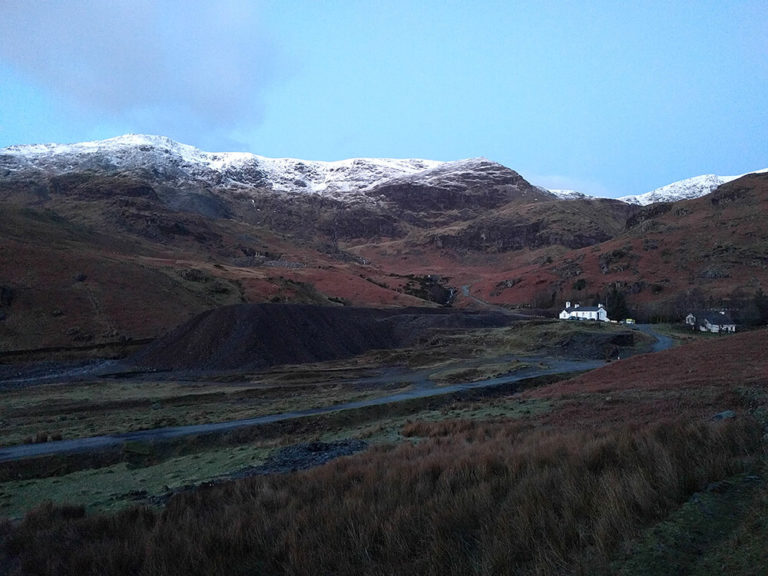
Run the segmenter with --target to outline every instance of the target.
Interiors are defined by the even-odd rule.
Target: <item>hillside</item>
[[[741,310],[758,290],[768,285],[768,232],[763,224],[768,208],[768,173],[748,175],[721,186],[711,194],[696,199],[650,205],[629,219],[625,231],[596,249],[581,250],[565,256],[583,272],[577,278],[584,281],[581,290],[572,289],[578,280],[570,284],[569,296],[575,300],[579,295],[600,292],[604,294],[614,287],[625,295],[636,307],[643,306],[649,315],[654,313],[668,317],[680,317],[692,309],[719,306]],[[568,271],[553,265],[549,270],[560,275],[566,289],[572,277],[567,276]]]
[[[704,304],[742,293],[747,298],[765,283],[765,234],[759,223],[766,210],[765,175],[744,176],[699,199],[642,207],[617,200],[559,196],[529,183],[516,171],[480,157],[448,163],[424,160],[356,159],[334,162],[273,159],[242,153],[207,153],[162,137],[131,135],[105,141],[68,145],[18,146],[0,152],[0,351],[57,346],[76,346],[157,336],[207,309],[242,302],[280,302],[387,307],[428,306],[533,308],[554,311],[565,301],[605,300],[610,293],[620,291],[630,307],[656,306],[671,314],[673,302],[693,296]]]

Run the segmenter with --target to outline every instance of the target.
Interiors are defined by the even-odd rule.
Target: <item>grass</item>
[[[319,440],[330,441],[351,437],[363,439],[373,444],[401,443],[407,439],[413,443],[421,439],[413,427],[434,422],[454,422],[500,420],[514,420],[541,415],[552,409],[552,403],[545,400],[522,401],[515,396],[489,400],[456,402],[438,409],[430,409],[414,410],[406,415],[390,416],[385,415],[341,430],[320,435]]]
[[[144,467],[125,462],[101,468],[80,470],[66,475],[4,482],[0,484],[0,516],[19,518],[27,511],[49,501],[57,504],[74,503],[84,506],[86,510],[104,512],[117,510],[134,505],[138,502],[146,503],[175,489],[190,485],[196,485],[219,477],[226,471],[232,472],[246,467],[261,464],[274,443],[255,443],[251,445],[220,447],[171,458]]]
[[[382,447],[302,473],[248,479],[174,496],[162,512],[134,508],[109,516],[83,514],[77,507],[42,506],[29,514],[7,540],[7,549],[19,558],[24,573],[186,574],[217,573],[359,574],[364,573],[453,574],[553,574],[565,572],[607,573],[611,556],[628,539],[640,533],[644,524],[663,518],[690,494],[715,480],[743,471],[759,438],[754,423],[733,421],[715,424],[663,422],[642,430],[627,426],[586,431],[544,429],[522,422],[476,423],[458,421],[422,425],[418,432],[425,435],[422,442]]]
[[[21,518],[25,512],[49,500],[59,504],[67,503],[81,505],[91,512],[109,512],[139,503],[147,503],[175,488],[192,484],[196,485],[210,481],[249,466],[258,464],[275,449],[282,445],[312,440],[331,441],[350,438],[359,438],[375,445],[391,442],[418,441],[417,434],[404,431],[415,422],[426,422],[524,418],[543,413],[552,408],[547,401],[521,401],[513,397],[504,397],[489,401],[457,401],[438,409],[426,408],[398,416],[380,413],[346,425],[321,426],[281,435],[277,438],[262,436],[218,440],[213,447],[208,443],[185,443],[174,449],[161,449],[149,444],[132,443],[125,447],[123,461],[105,466],[52,474],[0,482],[0,517]]]
[[[187,382],[125,382],[107,380],[94,382],[44,385],[3,392],[2,430],[0,434],[0,444],[5,446],[32,442],[38,436],[55,436],[65,439],[119,433],[152,428],[226,421],[325,406],[378,396],[393,391],[376,389],[363,390],[340,383],[330,383],[296,386],[272,385],[261,382],[233,384],[218,384]]]
[[[657,576],[682,574],[705,575],[721,573],[740,574],[759,574],[766,564],[765,540],[768,535],[768,524],[766,520],[768,487],[762,474],[742,474],[714,483],[692,497],[666,519],[643,533],[640,538],[627,546],[626,558],[613,562],[612,571],[622,576]]]
[[[478,365],[472,366],[468,366],[466,362],[459,366],[455,366],[452,362],[443,368],[437,367],[429,376],[430,380],[438,384],[451,384],[465,382],[474,382],[486,380],[506,375],[523,368],[528,365],[518,360],[511,360],[504,362],[483,362]]]
[[[621,327],[551,321],[533,321],[507,328],[436,334],[432,341],[413,348],[371,353],[346,361],[282,367],[259,374],[224,374],[198,381],[155,381],[106,379],[65,384],[55,383],[2,391],[3,407],[0,413],[0,446],[35,442],[36,438],[68,439],[126,432],[145,429],[226,421],[319,407],[376,397],[406,389],[411,384],[394,376],[388,380],[381,366],[403,366],[406,372],[424,371],[424,378],[439,385],[490,379],[526,367],[525,355],[542,348],[558,349],[560,343],[583,339],[586,347],[594,335],[622,333]],[[361,377],[381,375],[377,384],[363,386],[356,383]]]
[[[268,429],[242,431],[214,445],[201,443],[188,453],[154,457],[151,447],[129,447],[126,462],[55,476],[0,483],[0,503],[16,515],[33,507],[19,524],[0,524],[4,554],[26,574],[252,574],[625,574],[694,574],[718,573],[724,565],[733,576],[744,576],[765,565],[768,504],[763,431],[768,422],[764,351],[768,332],[695,342],[667,352],[614,362],[590,374],[525,390],[522,394],[500,393],[437,398],[336,413]],[[311,470],[207,485],[207,481],[264,459],[275,446],[313,439],[327,440],[361,437],[373,445],[369,450]],[[185,483],[203,484],[197,489],[178,493],[162,509],[135,505]],[[727,410],[734,416],[715,420],[713,415]]]

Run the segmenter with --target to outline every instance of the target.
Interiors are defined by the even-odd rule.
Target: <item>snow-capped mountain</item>
[[[0,177],[22,176],[26,173],[36,173],[49,177],[77,171],[86,171],[134,174],[149,182],[158,183],[178,189],[262,189],[286,193],[311,193],[343,200],[372,200],[377,190],[409,186],[447,190],[469,190],[487,188],[514,190],[517,195],[538,199],[578,200],[592,197],[577,191],[532,187],[516,172],[500,164],[481,158],[445,162],[421,159],[358,158],[330,162],[268,157],[238,152],[210,153],[162,136],[129,134],[106,140],[69,144],[21,145],[0,149]],[[682,180],[643,194],[618,198],[626,203],[644,206],[656,202],[667,202],[699,197],[740,176],[719,176],[711,174]]]
[[[635,204],[534,186],[512,169],[483,158],[444,162],[408,159],[355,159],[330,162],[270,158],[244,153],[211,153],[158,136],[129,135],[98,142],[7,147],[0,152],[0,340],[18,350],[154,337],[197,312],[242,300],[396,307],[444,304],[452,293],[461,305],[543,305],[576,292],[582,283],[597,295],[624,285],[627,297],[672,302],[690,291],[691,278],[709,299],[733,292],[746,276],[768,285],[768,271],[757,265],[768,238],[765,225],[768,174],[727,183],[694,210],[642,210]],[[702,195],[727,179],[702,177],[669,186],[634,200],[639,203],[673,199],[675,188],[694,188],[687,195]],[[664,258],[664,243],[678,246],[679,258]],[[712,237],[714,242],[681,242],[691,237]],[[642,237],[643,250],[624,250]],[[471,299],[459,287],[472,284]],[[720,223],[733,223],[724,233]],[[637,294],[654,286],[653,294]]]
[[[462,203],[475,206],[495,204],[514,199],[533,202],[555,197],[534,187],[515,171],[484,158],[476,158],[447,162],[419,159],[359,158],[328,162],[283,158],[270,158],[248,153],[211,153],[159,136],[130,134],[107,140],[64,145],[58,144],[13,146],[0,150],[0,175],[27,181],[40,177],[47,179],[68,173],[87,172],[134,176],[160,190],[173,190],[172,196],[176,199],[189,193],[210,192],[227,195],[235,191],[240,198],[273,193],[332,198],[347,205],[397,203],[410,205],[414,197],[422,209],[428,206],[433,210],[445,209],[460,196],[475,197]]]
[[[623,196],[616,199],[626,203],[643,206],[659,202],[673,202],[681,200],[698,198],[712,192],[721,185],[737,179],[746,174],[731,176],[720,176],[712,174],[693,177],[672,183],[643,194]],[[564,200],[587,199],[592,197],[586,194],[573,190],[546,189],[539,187]],[[750,173],[768,172],[768,169],[755,171]]]
[[[510,184],[517,183],[521,178],[517,173],[502,165],[483,158],[472,158],[457,161],[437,163],[423,171],[395,176],[389,180],[388,185],[415,184],[443,189],[460,188],[470,188],[474,186],[487,185],[488,181],[493,181],[497,184],[501,184],[508,179]]]
[[[581,192],[575,190],[565,189],[547,189],[545,190],[555,195],[558,198],[564,200],[570,200],[585,199],[590,198],[590,196]]]
[[[644,206],[659,202],[673,202],[681,200],[698,198],[710,193],[723,184],[730,182],[745,175],[725,176],[720,176],[712,174],[707,174],[694,177],[675,182],[656,189],[644,194],[620,197],[619,200],[632,204]],[[767,169],[754,172],[767,172]]]
[[[359,158],[331,162],[311,161],[288,158],[269,158],[248,153],[211,153],[159,136],[130,134],[106,140],[64,145],[56,144],[13,146],[0,150],[0,174],[8,175],[27,170],[41,171],[49,175],[55,175],[74,170],[103,170],[137,172],[146,178],[181,185],[192,182],[219,187],[260,187],[282,192],[307,192],[333,196],[353,192],[361,192],[397,178],[408,178],[428,171],[450,172],[454,163],[463,171],[462,163],[455,163],[416,159],[379,159]]]

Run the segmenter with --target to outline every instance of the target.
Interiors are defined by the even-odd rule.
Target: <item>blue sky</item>
[[[418,157],[445,161],[481,155],[506,165],[536,184],[608,196],[642,193],[676,180],[706,173],[730,175],[768,167],[768,1],[519,1],[308,1],[4,0],[0,24],[0,145],[80,141],[113,137],[128,132],[161,134],[210,151],[248,151],[267,156],[328,160],[356,157]]]

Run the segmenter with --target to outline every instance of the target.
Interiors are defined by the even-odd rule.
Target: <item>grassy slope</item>
[[[27,443],[36,438],[54,438],[69,439],[159,427],[225,421],[329,405],[389,394],[408,387],[408,370],[403,371],[403,382],[394,380],[378,386],[356,385],[355,380],[379,373],[382,366],[405,366],[412,372],[424,371],[424,377],[438,384],[486,379],[515,371],[526,364],[525,355],[537,352],[602,358],[613,346],[610,341],[627,333],[623,327],[551,321],[519,322],[507,328],[438,333],[422,346],[398,350],[376,351],[344,361],[290,366],[253,374],[231,374],[219,377],[207,376],[201,381],[130,381],[107,379],[62,384],[55,382],[2,391],[3,404],[0,446]],[[636,344],[641,350],[645,343],[638,332]]]
[[[434,272],[453,278],[455,286],[470,285],[474,296],[489,302],[509,305],[558,306],[567,300],[588,302],[614,285],[626,294],[632,304],[658,309],[671,308],[677,299],[698,291],[700,298],[712,297],[717,301],[740,290],[749,295],[758,287],[768,285],[768,271],[765,256],[768,239],[763,221],[768,209],[768,179],[764,174],[747,176],[722,187],[716,193],[697,199],[674,203],[668,210],[655,212],[649,207],[647,217],[636,218],[632,226],[620,230],[612,220],[601,221],[596,229],[611,230],[615,238],[579,249],[569,250],[561,246],[545,246],[537,249],[495,253],[437,251],[423,244],[418,252],[405,242],[360,247],[360,251],[371,260],[400,273],[418,272],[427,262]],[[586,233],[591,229],[589,219],[584,212],[575,209],[571,215],[558,211],[548,217],[563,235]],[[595,211],[593,218],[601,218],[601,214]],[[527,209],[535,211],[541,207],[532,206]],[[577,214],[581,223],[573,222]]]
[[[254,302],[271,300],[389,306],[413,305],[424,301],[407,292],[408,276],[438,275],[443,284],[456,288],[456,306],[483,306],[482,301],[513,306],[556,307],[566,300],[589,300],[614,285],[627,292],[631,302],[657,307],[691,291],[718,298],[739,288],[749,294],[768,281],[764,255],[767,241],[761,215],[768,212],[765,177],[753,176],[728,184],[715,196],[675,204],[669,211],[649,217],[622,233],[624,212],[596,201],[520,204],[444,229],[410,227],[406,237],[330,240],[317,231],[283,229],[269,220],[253,225],[237,210],[232,218],[209,219],[194,213],[172,211],[153,195],[120,197],[123,181],[70,192],[28,197],[20,192],[6,194],[0,214],[0,286],[14,290],[15,300],[1,309],[6,318],[0,321],[0,350],[77,344],[85,339],[96,342],[122,337],[138,338],[159,335],[199,311],[243,298]],[[506,220],[537,230],[525,249],[498,248],[516,237]],[[467,234],[468,245],[443,249],[436,237]],[[209,280],[201,283],[179,275],[189,269],[202,270]],[[599,240],[617,233],[614,239],[574,251],[564,246]],[[247,254],[261,254],[258,264],[249,263]],[[81,283],[72,278],[86,276]]]
[[[121,206],[119,200],[54,198],[42,205],[4,204],[0,216],[0,287],[11,290],[12,301],[0,303],[0,351],[107,342],[127,338],[156,337],[204,310],[236,302],[285,301],[324,304],[388,305],[407,306],[428,304],[404,290],[406,280],[332,252],[317,249],[323,242],[313,243],[227,219],[207,220],[199,216],[170,212],[157,205],[156,212]],[[263,254],[251,263],[244,254]]]
[[[340,574],[393,572],[426,573],[612,573],[665,565],[651,560],[662,542],[670,557],[679,558],[679,574],[702,573],[718,561],[733,568],[735,574],[751,574],[747,559],[765,557],[766,526],[758,511],[765,510],[766,490],[761,471],[761,430],[766,422],[768,360],[761,354],[768,344],[767,330],[692,343],[662,354],[639,356],[611,364],[588,375],[494,400],[465,400],[438,409],[413,407],[410,416],[379,413],[371,420],[325,420],[307,434],[328,439],[351,435],[397,442],[296,475],[246,480],[175,497],[163,514],[135,511],[109,518],[81,517],[81,512],[41,508],[19,528],[11,546],[31,572],[43,553],[67,566],[99,566],[102,573],[181,573],[194,568],[205,571],[303,573],[331,572]],[[711,513],[707,527],[685,510],[698,507],[702,501]],[[158,472],[184,476],[185,460]],[[720,510],[739,511],[732,521],[718,521]],[[716,422],[712,415],[730,409],[735,417]],[[680,536],[701,527],[700,540]],[[645,537],[644,528],[667,519]],[[65,535],[65,548],[53,543]],[[252,450],[266,447],[257,440]],[[195,550],[183,543],[196,541]],[[722,494],[725,504],[714,501]]]
[[[661,213],[642,219],[617,237],[600,245],[579,250],[565,256],[575,264],[564,268],[561,261],[548,269],[563,277],[563,288],[568,299],[603,291],[613,283],[630,293],[632,302],[648,305],[668,302],[695,289],[704,295],[722,298],[739,289],[750,294],[758,287],[768,285],[768,270],[765,257],[768,240],[762,214],[768,213],[768,177],[763,174],[747,176],[723,186],[714,193],[698,199],[677,202]],[[568,277],[576,269],[580,270],[579,278],[585,279],[586,287],[580,291],[572,289],[573,277]]]

